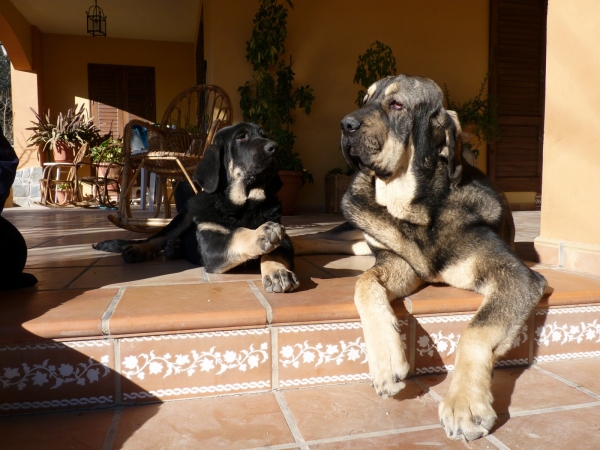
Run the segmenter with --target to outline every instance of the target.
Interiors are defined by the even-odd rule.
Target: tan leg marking
[[[467,327],[461,335],[456,356],[455,370],[449,392],[439,406],[439,416],[448,436],[456,440],[460,439],[473,440],[487,435],[495,422],[497,417],[492,405],[493,399],[491,390],[492,374],[495,359],[493,349],[504,337],[504,331],[497,327]]]
[[[355,293],[355,301],[362,323],[369,363],[369,368],[373,385],[380,396],[386,397],[395,395],[405,386],[401,380],[406,377],[410,369],[397,327],[397,320],[389,302],[395,298],[407,295],[423,283],[403,259],[390,257],[382,264],[378,264],[364,273],[357,282]]]
[[[279,246],[285,234],[285,229],[282,225],[272,222],[267,222],[255,230],[251,230],[246,228],[239,228],[232,232],[231,240],[227,249],[227,263],[223,266],[219,268],[218,272],[223,273],[249,260],[257,258],[262,255],[270,252]]]
[[[296,289],[300,284],[297,279],[296,275],[292,272],[288,266],[287,261],[278,254],[272,252],[262,255],[261,260],[261,273],[263,285],[267,292],[276,292],[274,293],[290,292]]]

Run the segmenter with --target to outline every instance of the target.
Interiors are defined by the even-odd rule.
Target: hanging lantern
[[[101,8],[97,4],[97,0],[95,0],[95,5],[91,6],[86,13],[87,17],[87,32],[93,36],[102,36],[106,37],[106,16]]]

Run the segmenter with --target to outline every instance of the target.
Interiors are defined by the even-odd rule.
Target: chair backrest
[[[167,107],[160,126],[162,130],[166,132],[167,146],[170,151],[175,151],[193,155],[201,155],[218,129],[231,125],[232,121],[232,108],[231,101],[228,95],[222,88],[212,85],[198,85],[181,92]]]

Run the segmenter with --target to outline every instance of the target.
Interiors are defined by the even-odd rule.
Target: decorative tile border
[[[581,306],[579,307],[553,308],[544,310],[536,310],[535,315],[534,344],[534,362],[541,362],[592,357],[600,355],[600,306]]]
[[[115,379],[113,370],[113,344],[109,341],[89,341],[67,342],[62,343],[51,341],[21,345],[9,345],[0,347],[0,390],[2,401],[0,408],[1,412],[38,411],[75,408],[114,404]]]
[[[122,401],[144,401],[162,399],[185,398],[253,390],[265,390],[271,387],[270,332],[267,328],[243,330],[137,337],[121,339],[119,343],[120,359],[120,372],[123,376],[122,385]]]
[[[304,386],[363,381],[370,379],[368,372],[368,361],[361,322],[340,323],[292,326],[278,327],[278,372],[279,388],[291,388]],[[408,332],[408,321],[400,321],[399,325],[404,332],[402,338],[406,343]]]

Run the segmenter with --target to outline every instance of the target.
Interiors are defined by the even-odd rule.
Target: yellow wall
[[[475,95],[487,71],[488,59],[489,6],[487,1],[459,0],[448,1],[432,0],[373,0],[369,2],[354,0],[343,1],[301,0],[294,3],[295,9],[290,12],[288,19],[288,37],[286,43],[286,57],[293,56],[297,85],[311,84],[316,97],[310,116],[298,113],[294,132],[298,137],[295,150],[299,152],[306,168],[314,174],[315,184],[303,187],[298,204],[304,207],[315,207],[324,205],[324,174],[335,166],[346,167],[339,148],[341,119],[356,108],[354,101],[360,86],[352,84],[358,56],[363,53],[372,42],[379,40],[392,47],[399,72],[433,78],[441,87],[446,82],[455,101],[463,101]],[[205,45],[208,64],[208,81],[224,87],[231,97],[236,109],[233,120],[242,121],[237,88],[251,78],[251,68],[245,57],[246,42],[250,37],[253,18],[259,6],[258,0],[205,0]],[[485,168],[485,150],[477,161],[480,167]]]
[[[53,112],[64,111],[73,106],[76,97],[88,98],[88,82],[87,63],[147,66],[155,67],[156,101],[156,110],[157,120],[160,120],[167,106],[177,94],[195,83],[195,67],[194,44],[109,38],[94,38],[86,36],[43,34],[43,74],[44,106]]]
[[[32,70],[33,65],[32,56],[32,38],[31,25],[15,7],[10,0],[0,0],[0,42],[2,42],[8,53],[12,63],[17,70],[23,70],[27,71]]]
[[[548,29],[547,52],[546,105],[545,117],[541,236],[575,242],[600,245],[600,154],[596,130],[600,121],[600,103],[598,99],[600,64],[600,28],[597,21],[600,16],[600,3],[596,0],[550,0],[548,11]]]

